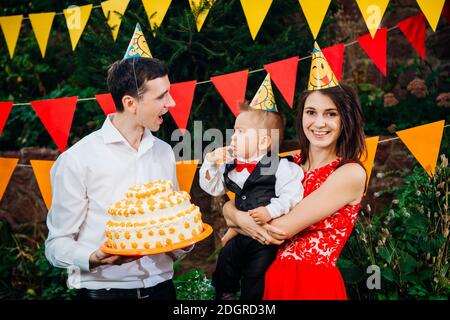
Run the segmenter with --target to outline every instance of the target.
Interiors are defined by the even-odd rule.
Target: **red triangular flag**
[[[3,129],[9,116],[11,110],[13,106],[13,102],[11,101],[9,102],[0,102],[0,136],[1,136]]]
[[[211,77],[212,82],[227,104],[228,106],[236,117],[239,113],[239,102],[245,101],[245,96],[248,77],[248,70],[241,71],[223,75]]]
[[[407,39],[416,50],[423,60],[427,59],[426,58],[425,49],[426,25],[426,21],[425,17],[422,12],[416,15],[403,20],[398,23],[398,26],[403,33]]]
[[[449,24],[450,22],[450,0],[446,0],[442,11],[442,17],[443,15],[445,19],[446,19]]]
[[[116,109],[114,101],[110,93],[106,93],[104,94],[99,94],[95,95],[95,97],[103,111],[105,115],[107,115],[111,113],[115,113],[116,111]]]
[[[294,57],[290,58],[264,65],[265,70],[270,74],[270,77],[279,90],[283,97],[291,108],[293,108],[293,104],[296,82],[298,66],[299,56]]]
[[[196,84],[196,80],[191,80],[193,81],[188,81],[179,83],[175,83],[171,85],[170,90],[170,94],[174,100],[176,104],[175,106],[168,109],[174,120],[181,131],[184,135],[189,117],[194,95]]]
[[[339,81],[342,79],[342,70],[344,54],[344,43],[341,43],[322,49],[322,52],[331,68],[334,74]]]
[[[386,60],[387,44],[386,46],[387,40],[387,28],[385,27],[377,30],[374,38],[372,40],[370,33],[367,34],[358,38],[358,41],[360,45],[375,64],[383,74],[386,77]]]
[[[78,98],[77,95],[73,97],[68,97],[55,99],[36,101],[30,102],[33,108],[54,141],[61,152],[65,151],[68,142],[68,138]]]

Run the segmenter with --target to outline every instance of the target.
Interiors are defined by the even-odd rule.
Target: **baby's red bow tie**
[[[238,161],[239,160],[235,159],[234,162],[236,166],[236,171],[239,172],[240,172],[245,169],[250,173],[253,171],[257,164],[257,162],[252,162],[250,163]]]

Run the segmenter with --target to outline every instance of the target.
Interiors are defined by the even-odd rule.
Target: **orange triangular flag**
[[[16,45],[19,35],[23,18],[23,15],[17,15],[11,16],[0,17],[0,26],[3,32],[11,59],[13,58],[14,53]]]
[[[30,160],[31,165],[33,169],[38,185],[47,209],[50,209],[52,202],[52,195],[50,177],[50,170],[53,165],[54,161],[50,160]]]
[[[281,153],[279,153],[279,157],[282,157],[293,156],[299,153],[300,151],[300,149],[296,149],[296,150],[289,151]]]
[[[366,158],[361,158],[360,160],[364,166],[364,169],[365,167],[367,173],[367,177],[366,186],[368,185],[370,179],[371,173],[373,167],[375,156],[377,150],[379,138],[379,136],[375,136],[375,137],[366,138],[367,156]]]
[[[404,130],[398,131],[396,133],[414,156],[430,176],[434,174],[439,152],[445,121],[441,120],[436,122]]]
[[[179,185],[180,189],[189,193],[191,188],[194,177],[197,170],[197,167],[199,160],[188,160],[186,161],[181,161],[177,162],[176,166],[177,178]]]
[[[234,193],[230,191],[226,192],[226,193],[230,200],[233,200],[235,197],[235,193]]]
[[[1,200],[15,168],[19,160],[18,158],[0,158],[0,202]]]
[[[55,12],[49,12],[46,13],[29,14],[30,21],[38,43],[42,56],[44,59],[52,24],[55,16]]]

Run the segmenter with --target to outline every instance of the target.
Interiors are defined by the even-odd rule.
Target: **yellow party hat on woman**
[[[258,109],[270,112],[278,112],[271,84],[270,75],[271,74],[267,74],[267,75],[262,83],[253,99],[250,104],[250,108]]]
[[[308,88],[309,91],[316,90],[338,86],[338,81],[316,41],[314,47],[312,54],[312,58]]]
[[[131,39],[128,47],[123,59],[138,57],[148,58],[152,58],[152,56],[146,40],[143,33],[139,23],[137,23],[135,28],[134,33]]]

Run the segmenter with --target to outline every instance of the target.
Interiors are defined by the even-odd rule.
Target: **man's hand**
[[[120,265],[134,261],[141,258],[140,256],[126,256],[112,255],[104,252],[100,250],[97,250],[90,255],[89,260],[89,268],[92,269],[97,267],[101,265]]]
[[[264,225],[267,222],[271,220],[271,216],[267,208],[265,207],[257,207],[259,208],[252,209],[248,211],[250,216],[251,216],[256,223],[260,225]]]
[[[208,153],[206,156],[206,160],[210,162],[216,163],[218,165],[221,163],[228,162],[234,159],[235,158],[234,153],[234,148],[230,146],[226,146],[224,147],[218,148],[213,151]]]

